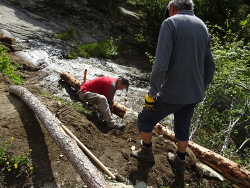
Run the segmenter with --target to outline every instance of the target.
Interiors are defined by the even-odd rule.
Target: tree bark
[[[36,97],[25,88],[20,86],[12,86],[8,89],[10,94],[14,94],[21,98],[34,112],[43,124],[55,142],[69,159],[74,167],[77,171],[83,180],[89,187],[98,188],[109,188],[110,186],[105,180],[101,174],[93,164],[89,160],[83,152],[78,146],[75,140],[66,134],[62,128],[63,124],[42,104],[40,102]]]
[[[117,102],[114,102],[113,107],[113,113],[120,117],[121,118],[123,118],[126,112],[126,108],[122,105]]]
[[[220,173],[230,181],[239,186],[243,188],[249,188],[250,186],[250,172],[236,163],[216,153],[197,144],[191,141],[189,141],[189,145],[188,146],[193,152],[200,161],[206,164]],[[154,131],[159,134],[164,136],[168,139],[173,140],[171,141],[176,141],[176,139],[173,132],[165,127],[159,124],[158,124],[154,127]]]
[[[69,86],[73,88],[77,91],[79,90],[81,84],[82,83],[73,76],[66,72],[62,72],[60,75],[61,79],[65,81]],[[120,117],[121,118],[123,118],[126,112],[126,108],[117,102],[114,102],[113,107],[113,113]],[[86,79],[86,71],[87,73],[86,68],[84,74],[84,79],[83,83],[85,83]]]
[[[81,83],[81,82],[74,77],[68,73],[67,72],[63,72],[60,74],[60,78],[64,81],[70,86],[76,90],[77,91],[79,91]]]

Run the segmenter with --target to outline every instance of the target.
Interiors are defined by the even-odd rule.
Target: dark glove
[[[145,108],[147,108],[149,110],[154,110],[154,105],[153,107],[155,100],[156,99],[151,97],[147,94],[145,97]]]

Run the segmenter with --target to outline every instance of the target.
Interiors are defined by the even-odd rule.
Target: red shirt
[[[107,99],[109,106],[112,107],[113,103],[113,101],[114,95],[116,91],[116,87],[117,81],[119,79],[107,77],[99,77],[94,79],[93,79],[87,82],[80,86],[80,91],[85,92],[91,92],[100,94],[105,96]]]

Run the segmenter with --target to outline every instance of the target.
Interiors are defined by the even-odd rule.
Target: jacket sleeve
[[[207,49],[206,56],[204,64],[204,88],[206,89],[211,82],[212,81],[215,69],[215,65],[214,61],[210,47],[210,40],[209,42],[209,48]]]
[[[164,82],[166,78],[171,55],[173,48],[173,36],[174,26],[172,22],[173,21],[166,19],[162,24],[159,35],[157,47],[156,51],[156,55],[153,69],[151,75],[150,80],[150,84],[149,95],[155,97],[160,90],[161,86]]]
[[[116,90],[115,84],[114,83],[116,82],[114,82],[110,85],[108,93],[106,97],[110,108],[111,111],[112,109],[112,108],[114,101],[113,101]]]

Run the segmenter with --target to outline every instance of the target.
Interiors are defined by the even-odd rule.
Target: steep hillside
[[[45,73],[41,70],[37,70],[29,63],[12,52],[10,54],[13,60],[23,66],[17,72],[24,77],[26,82],[23,86],[31,92],[55,115],[59,112],[58,119],[76,135],[76,136],[112,173],[120,175],[118,181],[124,182],[123,187],[167,187],[182,181],[176,178],[174,171],[166,156],[167,152],[174,152],[176,147],[175,143],[168,140],[159,135],[155,134],[153,138],[153,147],[156,163],[154,164],[142,163],[130,157],[131,146],[140,147],[140,139],[138,131],[135,124],[127,124],[126,128],[122,131],[110,130],[99,120],[95,114],[89,115],[73,108],[66,110],[67,106],[57,100],[52,93],[48,91],[44,92],[39,86],[39,76]],[[13,171],[8,172],[6,171],[0,175],[0,187],[6,188],[29,187],[58,187],[62,188],[75,187],[86,187],[84,182],[77,173],[70,162],[65,155],[55,143],[34,113],[22,100],[16,96],[9,94],[8,89],[11,84],[7,76],[1,75],[0,80],[0,134],[1,142],[8,140],[12,143],[8,151],[10,155],[15,155],[24,153],[30,155],[32,162],[33,170],[23,169],[17,172]],[[63,6],[58,8],[51,12],[51,8],[42,5],[51,1],[30,1],[23,4],[21,0],[19,6],[9,4],[2,0],[0,3],[0,29],[7,31],[21,44],[25,46],[24,50],[33,47],[29,40],[37,40],[43,43],[51,43],[55,45],[55,48],[63,48],[65,51],[79,43],[95,42],[106,38],[112,35],[112,29],[118,29],[125,39],[139,25],[133,26],[123,22],[116,22],[109,19],[103,6],[107,8],[109,4],[101,3],[102,7],[93,6],[86,1],[82,1],[81,6],[76,6],[78,1],[74,1],[66,6],[69,1],[63,1]],[[184,178],[186,187],[190,187],[194,188],[201,187],[233,187],[232,183],[226,180],[222,182],[217,178],[205,174],[200,171],[195,164],[192,158],[188,156],[188,163]],[[142,63],[146,60],[145,55],[130,49],[126,49],[121,56],[115,60],[123,65],[128,62],[135,67],[141,67]],[[52,37],[54,34],[64,30],[70,27],[76,28],[84,34],[82,38],[69,45]],[[86,14],[76,17],[75,13],[83,11]],[[58,87],[67,87],[62,83],[58,83]],[[52,8],[58,5],[54,1]],[[72,7],[75,7],[76,12],[72,12]],[[100,169],[100,171],[105,177],[105,173]],[[64,109],[66,113],[60,114]],[[76,93],[71,93],[77,98]],[[107,182],[112,182],[108,177]],[[99,170],[99,167],[93,162],[93,163]],[[14,140],[10,141],[13,136]],[[36,84],[33,80],[37,80]]]

